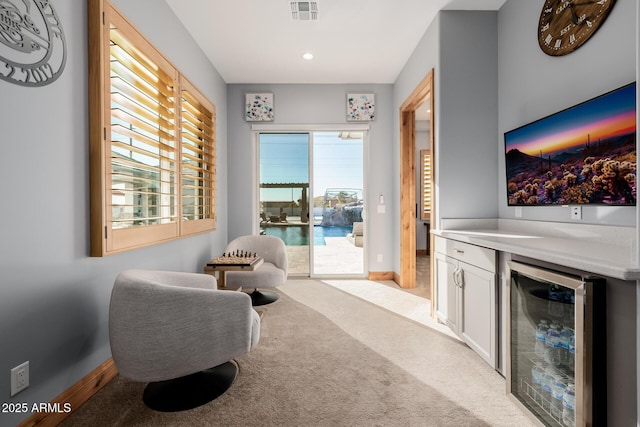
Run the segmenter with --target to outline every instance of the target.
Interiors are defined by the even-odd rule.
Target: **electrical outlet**
[[[382,254],[378,254],[377,257],[377,262],[383,262],[383,256]]]
[[[25,389],[29,386],[29,360],[20,365],[11,369],[11,396],[13,396]]]
[[[582,207],[580,206],[571,206],[570,209],[570,216],[572,220],[581,220],[582,218],[582,211],[581,213]]]

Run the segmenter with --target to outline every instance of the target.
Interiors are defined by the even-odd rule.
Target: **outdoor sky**
[[[581,104],[506,133],[505,138],[507,152],[513,149],[517,149],[526,154],[536,156],[541,153],[548,154],[579,145],[584,145],[589,137],[592,142],[614,136],[626,134],[635,131],[636,125],[635,84],[631,84],[620,89]]]
[[[337,132],[313,132],[313,169],[314,177],[313,181],[314,191],[312,197],[322,196],[327,188],[363,188],[363,140],[340,139]],[[309,183],[309,136],[305,133],[298,134],[260,134],[260,183]],[[289,200],[291,196],[291,190],[279,190],[269,189],[268,195],[264,193],[268,200]]]

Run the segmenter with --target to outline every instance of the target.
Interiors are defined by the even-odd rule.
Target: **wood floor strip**
[[[393,280],[394,276],[394,272],[372,272],[374,271],[370,272],[369,271],[368,280],[377,281],[389,280]]]
[[[51,401],[45,410],[34,414],[17,426],[20,427],[54,427],[59,424],[75,410],[88,400],[96,393],[118,375],[118,371],[111,357],[99,366]]]

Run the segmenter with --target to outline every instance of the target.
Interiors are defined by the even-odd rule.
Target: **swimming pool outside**
[[[270,226],[264,228],[265,234],[275,236],[281,238],[287,246],[305,246],[309,245],[309,236],[308,225],[283,225],[281,226]],[[314,225],[314,246],[322,246],[326,245],[325,237],[343,237],[352,232],[353,226],[328,226]]]

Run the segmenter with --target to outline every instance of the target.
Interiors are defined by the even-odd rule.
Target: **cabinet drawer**
[[[435,237],[435,250],[448,256],[473,265],[491,272],[495,274],[496,268],[496,255],[495,250],[482,247],[437,236]]]

